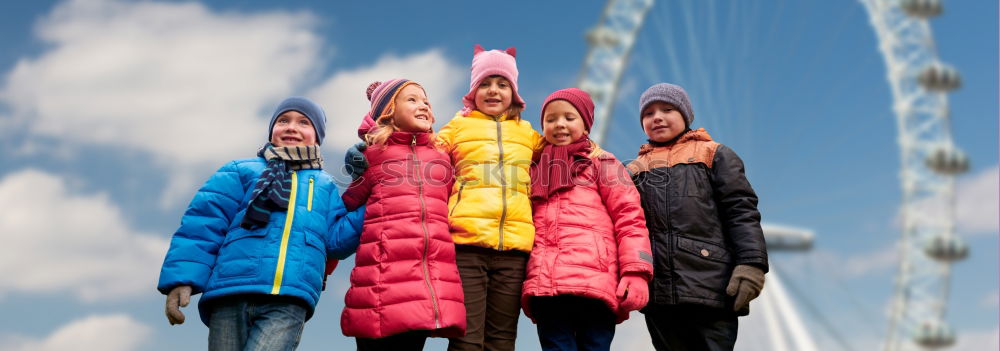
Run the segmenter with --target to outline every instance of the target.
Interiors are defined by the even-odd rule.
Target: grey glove
[[[731,296],[736,296],[733,307],[735,312],[742,315],[749,312],[749,303],[758,296],[763,288],[765,281],[764,272],[759,268],[749,265],[737,265],[734,270],[726,290],[727,294]]]
[[[192,290],[191,286],[179,286],[172,289],[167,296],[165,312],[168,320],[171,325],[180,324],[184,323],[185,319],[185,315],[180,311],[179,307],[186,307],[190,302],[190,298]]]
[[[369,164],[363,152],[365,151],[368,145],[364,142],[359,142],[348,149],[345,155],[345,170],[351,175],[352,181],[358,178],[369,168]]]

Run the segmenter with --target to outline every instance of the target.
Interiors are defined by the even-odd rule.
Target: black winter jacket
[[[627,165],[640,195],[648,226],[654,259],[654,278],[650,283],[650,307],[692,304],[731,309],[733,301],[725,292],[734,267],[743,264],[752,265],[768,271],[768,263],[765,242],[760,224],[760,214],[757,208],[758,198],[745,176],[743,162],[731,149],[715,142],[703,129],[688,132],[666,146],[643,145],[636,160]]]

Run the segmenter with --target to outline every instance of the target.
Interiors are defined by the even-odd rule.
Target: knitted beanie
[[[371,118],[376,120],[388,111],[387,109],[392,105],[397,94],[406,86],[416,82],[406,79],[399,78],[381,82],[374,82],[370,84],[366,92],[371,103],[371,109],[368,114]]]
[[[577,111],[583,120],[586,130],[590,131],[594,121],[594,113],[595,105],[589,94],[582,90],[575,88],[569,88],[556,91],[547,97],[542,106],[542,121],[544,121],[544,112],[547,105],[551,102],[557,100],[564,100],[571,104]]]
[[[410,80],[400,78],[396,78],[383,82],[376,81],[369,84],[366,90],[366,95],[371,105],[370,109],[363,118],[361,124],[358,129],[358,136],[363,140],[369,131],[376,126],[376,120],[382,115],[387,113],[389,108],[394,105],[394,100],[398,93],[407,85],[416,83]]]
[[[640,97],[640,122],[642,113],[650,103],[658,101],[668,103],[676,107],[683,116],[686,123],[686,127],[690,128],[691,123],[693,122],[694,116],[689,98],[685,90],[681,87],[677,85],[666,83],[659,83],[648,88]]]
[[[325,136],[325,129],[326,117],[322,108],[317,104],[311,100],[304,97],[289,97],[280,103],[271,118],[268,131],[267,140],[270,140],[273,133],[273,127],[278,117],[284,113],[290,111],[296,111],[306,116],[311,122],[314,128],[318,145],[322,145],[322,142]]]
[[[502,76],[510,82],[512,89],[512,104],[516,104],[524,107],[525,103],[518,93],[518,70],[516,64],[516,49],[512,47],[504,51],[496,50],[485,51],[482,46],[477,44],[474,48],[474,55],[472,61],[471,69],[470,90],[463,98],[463,106],[462,114],[466,115],[473,110],[477,109],[475,102],[475,95],[479,85],[482,81],[491,76],[496,75]]]

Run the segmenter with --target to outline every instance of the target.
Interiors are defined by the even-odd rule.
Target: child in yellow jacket
[[[520,297],[528,258],[534,239],[534,228],[531,211],[529,170],[534,150],[540,145],[542,138],[520,115],[526,105],[518,92],[515,48],[487,51],[476,44],[472,61],[470,90],[463,98],[464,108],[438,132],[437,141],[442,150],[451,156],[456,178],[449,199],[449,214],[450,230],[456,246],[457,263],[462,281],[467,314],[466,336],[451,339],[447,350],[513,350],[520,310]],[[352,175],[359,175],[368,165],[360,151],[363,145],[357,145],[348,152],[346,163]]]
[[[439,145],[451,155],[457,178],[449,202],[449,219],[453,239],[456,244],[457,262],[463,283],[467,314],[467,334],[463,337],[450,339],[449,350],[514,350],[520,306],[520,298],[527,260],[532,248],[535,230],[532,220],[529,170],[533,153],[542,139],[521,116],[525,103],[518,93],[515,49],[486,51],[477,44],[472,61],[470,90],[463,99],[464,109],[442,128],[438,137]]]

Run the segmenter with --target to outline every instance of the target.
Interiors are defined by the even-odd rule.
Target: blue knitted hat
[[[269,126],[267,140],[270,140],[273,132],[273,127],[277,118],[282,114],[289,111],[295,111],[303,114],[311,121],[316,133],[317,144],[321,146],[325,135],[325,129],[326,117],[322,108],[313,101],[303,97],[289,97],[280,103],[272,116]]]

